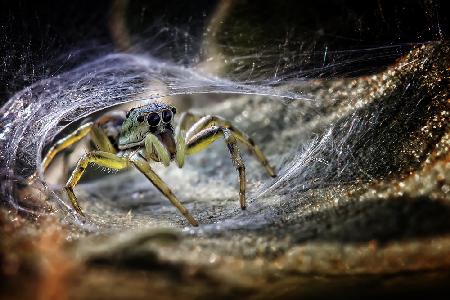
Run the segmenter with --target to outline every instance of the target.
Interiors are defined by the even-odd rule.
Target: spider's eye
[[[160,118],[159,114],[155,113],[150,113],[147,118],[147,119],[149,125],[155,127],[153,126],[157,126],[160,122]]]
[[[174,107],[172,107],[171,110],[174,116],[176,113],[176,108]]]
[[[162,119],[165,123],[169,123],[172,119],[173,114],[171,110],[164,110],[162,113]]]
[[[145,118],[143,115],[139,115],[137,118],[137,121],[141,123],[142,122],[146,119]]]

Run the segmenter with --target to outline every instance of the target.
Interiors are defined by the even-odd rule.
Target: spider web
[[[389,112],[398,108],[394,102],[373,104],[370,97],[362,91],[372,86],[366,79],[358,81],[354,75],[367,69],[355,67],[362,62],[394,59],[408,54],[413,49],[418,49],[426,43],[388,45],[342,51],[331,51],[326,48],[318,51],[313,47],[306,47],[294,52],[282,43],[259,50],[248,48],[225,47],[227,70],[221,75],[208,73],[203,66],[208,59],[198,62],[198,56],[192,57],[185,53],[173,59],[158,58],[148,54],[148,40],[139,42],[131,53],[107,53],[81,63],[70,70],[42,79],[14,94],[0,110],[0,160],[2,181],[1,192],[4,203],[19,211],[38,212],[38,208],[24,204],[18,192],[18,187],[26,184],[28,177],[40,166],[44,150],[63,132],[92,114],[124,103],[143,104],[168,97],[187,96],[194,98],[204,95],[223,100],[196,108],[204,113],[213,112],[227,116],[251,133],[278,166],[278,176],[275,180],[259,177],[250,193],[250,202],[260,202],[259,209],[270,210],[269,200],[281,196],[280,206],[289,201],[297,201],[302,191],[359,182],[370,182],[417,167],[419,161],[392,158],[391,148],[382,146],[384,141],[378,133],[385,127],[380,126],[391,119]],[[60,213],[79,225],[90,226],[78,216],[59,192],[48,185],[40,171],[39,189],[57,206]],[[403,67],[392,79],[400,91],[393,98],[402,96],[421,100],[423,90],[414,91],[409,88],[414,82],[414,75],[400,78],[407,67]],[[174,43],[180,48],[185,48],[198,41],[183,33]],[[414,116],[421,108],[420,102],[414,110],[399,110],[396,115],[402,118]],[[311,67],[308,62],[320,56],[324,62],[319,66]],[[229,183],[236,179],[230,168],[223,175]],[[277,213],[273,212],[258,221],[265,222]],[[387,134],[391,140],[400,136],[394,131]],[[372,73],[384,72],[378,68],[371,68]],[[372,84],[376,86],[380,79],[374,78]],[[249,225],[241,219],[238,226]],[[230,226],[237,226],[232,218]],[[427,55],[420,57],[425,63]],[[179,32],[178,28],[166,30]]]

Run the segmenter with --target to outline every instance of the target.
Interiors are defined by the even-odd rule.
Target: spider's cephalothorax
[[[173,127],[173,120],[176,113],[175,107],[164,103],[155,102],[147,105],[132,109],[126,113],[120,111],[108,113],[94,121],[84,124],[71,134],[55,143],[44,158],[42,163],[44,172],[56,154],[70,146],[89,134],[94,145],[97,150],[89,152],[82,156],[67,183],[65,189],[74,208],[78,213],[83,214],[73,190],[90,162],[109,168],[122,169],[132,165],[145,175],[171,202],[187,219],[192,225],[197,226],[197,222],[175,196],[166,184],[149,166],[152,161],[160,162],[167,166],[174,160],[181,169],[186,155],[191,155],[204,149],[219,138],[223,137],[228,147],[232,161],[238,171],[240,180],[239,191],[241,208],[245,209],[246,205],[245,196],[245,166],[238,149],[237,141],[247,146],[264,167],[270,176],[275,178],[276,174],[259,148],[248,136],[236,128],[228,121],[218,116],[207,115],[202,117],[188,112],[182,113],[175,131]]]
[[[129,149],[140,146],[145,145],[146,137],[150,134],[158,139],[166,149],[169,155],[170,160],[174,159],[176,152],[176,144],[174,135],[173,118],[176,112],[176,108],[163,103],[156,102],[148,105],[130,110],[126,115],[126,119],[123,123],[119,136],[118,147],[121,150]],[[150,159],[156,161],[161,161],[156,150],[154,145],[146,155]]]
[[[122,126],[119,138],[119,150],[127,149],[144,144],[144,141],[147,134],[150,133],[161,138],[167,136],[173,139],[174,131],[172,122],[174,114],[176,113],[176,109],[173,107],[165,104],[157,103],[152,103],[152,104],[130,110],[126,115],[126,119]]]

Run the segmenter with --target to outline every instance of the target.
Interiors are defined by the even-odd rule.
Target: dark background
[[[448,5],[446,1],[421,0],[405,1],[359,0],[339,0],[325,1],[312,1],[238,1],[229,28],[237,27],[251,32],[250,38],[241,38],[233,32],[219,41],[225,45],[242,44],[252,51],[263,48],[278,51],[284,40],[289,39],[288,45],[282,47],[291,51],[320,53],[308,60],[308,68],[322,67],[322,54],[325,50],[334,51],[393,45],[402,45],[407,48],[422,42],[448,39]],[[0,74],[0,104],[4,104],[11,95],[37,80],[56,75],[85,61],[111,51],[118,51],[112,38],[109,25],[112,1],[30,1],[17,0],[0,2],[0,63],[2,67]],[[218,1],[167,1],[133,1],[128,4],[129,27],[134,39],[145,41],[141,48],[153,55],[188,65],[197,62],[203,31]],[[388,64],[401,55],[400,50],[398,55],[381,56],[371,60],[361,59],[364,66],[359,68],[359,73]],[[348,52],[347,56],[358,56],[361,52],[356,51],[354,55]]]

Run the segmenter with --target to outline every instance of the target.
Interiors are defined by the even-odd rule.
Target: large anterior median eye
[[[157,126],[160,122],[160,118],[159,114],[155,113],[150,113],[147,118],[148,124],[151,126]]]
[[[171,110],[164,110],[162,113],[162,118],[163,122],[168,123],[172,120],[172,118],[173,114]]]

